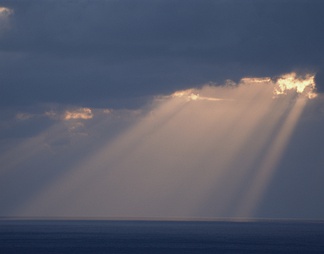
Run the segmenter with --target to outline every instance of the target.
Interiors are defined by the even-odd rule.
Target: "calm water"
[[[141,221],[27,221],[1,220],[0,225],[0,253],[8,254],[13,253],[58,253],[62,254],[69,253],[146,253],[254,253],[324,253],[324,224],[317,222],[284,222],[280,221],[270,222],[189,222]]]

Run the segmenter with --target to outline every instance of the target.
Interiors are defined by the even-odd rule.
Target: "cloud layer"
[[[10,18],[10,29],[0,36],[0,79],[1,89],[0,100],[1,106],[42,103],[46,102],[107,107],[134,107],[142,104],[147,97],[169,93],[209,82],[223,83],[226,79],[238,80],[245,76],[272,76],[296,70],[319,73],[318,91],[323,91],[323,83],[320,78],[323,72],[324,40],[322,29],[324,22],[322,11],[324,4],[321,0],[303,1],[208,1],[140,1],[128,1],[63,1],[27,1],[2,1],[2,8],[9,8],[14,11]]]

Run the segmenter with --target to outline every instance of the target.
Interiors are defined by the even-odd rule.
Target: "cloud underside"
[[[245,1],[241,3],[234,1],[202,1],[173,1],[136,1],[102,1],[86,2],[72,1],[67,3],[30,1],[26,3],[11,1],[3,3],[1,14],[0,23],[7,24],[0,37],[0,83],[3,88],[0,97],[1,107],[16,105],[34,105],[38,103],[59,103],[79,105],[86,107],[135,107],[146,102],[147,97],[163,94],[165,95],[209,82],[221,84],[228,78],[237,82],[244,76],[274,76],[293,71],[310,72],[317,73],[318,92],[323,91],[323,54],[324,37],[322,31],[324,21],[321,11],[323,7],[323,1],[276,1],[269,3],[265,1]]]

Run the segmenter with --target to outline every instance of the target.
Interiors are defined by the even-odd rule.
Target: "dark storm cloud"
[[[86,106],[131,106],[142,102],[144,97],[156,94],[166,93],[212,81],[219,82],[229,78],[236,80],[244,76],[258,75],[262,76],[277,75],[294,70],[318,72],[318,90],[323,91],[324,84],[321,77],[324,65],[324,34],[323,1],[253,1],[248,1],[9,1],[2,1],[0,5],[13,9],[14,13],[10,18],[10,30],[3,32],[0,36],[0,81],[1,87],[0,100],[1,106],[50,102],[73,104],[80,104]]]

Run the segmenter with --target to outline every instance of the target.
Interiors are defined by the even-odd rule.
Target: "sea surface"
[[[283,253],[324,253],[324,222],[296,221],[252,221],[248,222],[222,221],[120,221],[98,220],[0,220],[0,254],[25,253],[31,254],[40,253],[44,254],[51,253],[63,254],[102,253],[164,253],[168,254],[179,253]]]

